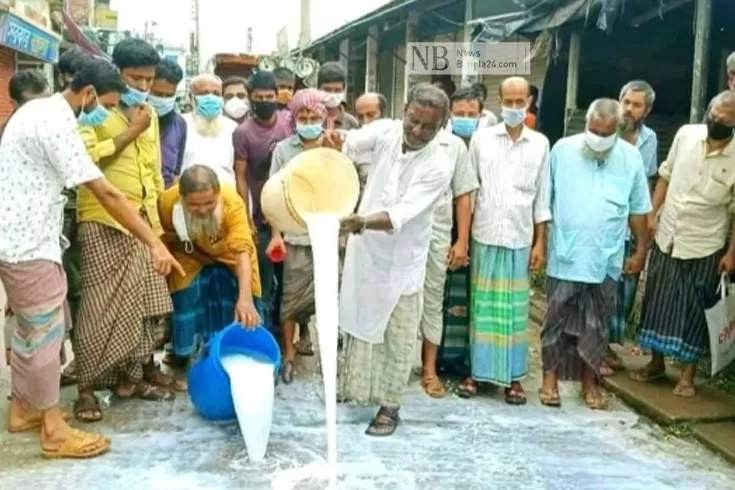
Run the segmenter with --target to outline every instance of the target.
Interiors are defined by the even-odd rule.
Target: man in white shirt
[[[547,138],[524,125],[530,94],[528,81],[521,77],[510,77],[502,82],[500,90],[503,123],[487,128],[480,128],[472,138],[469,151],[470,164],[480,181],[473,221],[470,266],[472,270],[470,313],[470,355],[471,375],[460,388],[459,394],[468,398],[476,393],[478,381],[505,387],[505,402],[520,406],[527,402],[521,383],[527,372],[529,297],[529,267],[535,271],[542,270],[545,260],[545,239],[546,223],[551,219],[550,204],[550,183],[548,166],[549,144]]]
[[[340,295],[340,326],[346,334],[340,378],[340,394],[342,398],[380,405],[380,410],[367,429],[367,435],[386,436],[393,434],[399,421],[398,415],[402,395],[410,376],[419,329],[421,292],[428,253],[433,211],[450,183],[450,168],[446,164],[446,153],[435,138],[449,116],[449,100],[443,92],[427,84],[418,84],[409,94],[403,122],[388,120],[375,122],[347,134],[343,145],[336,142],[350,158],[371,150],[375,156],[374,167],[357,214],[344,218],[341,223],[343,232],[353,233],[347,243]],[[329,138],[340,139],[336,133],[329,133]]]
[[[202,165],[212,168],[216,173],[220,182],[227,185],[236,185],[234,169],[235,156],[233,142],[233,134],[237,128],[237,123],[223,115],[222,83],[216,76],[209,74],[202,74],[192,79],[191,92],[194,103],[194,112],[183,115],[187,125],[187,135],[182,172],[193,165]]]
[[[443,312],[445,286],[448,268],[455,269],[466,265],[467,255],[467,245],[472,212],[471,193],[477,190],[479,186],[476,174],[469,164],[467,148],[462,138],[447,131],[441,131],[437,139],[446,154],[444,161],[451,173],[451,180],[434,212],[431,239],[426,267],[423,295],[423,308],[420,327],[422,339],[422,387],[427,395],[434,398],[440,398],[446,396],[446,390],[436,372],[438,351],[442,341],[444,323]],[[469,89],[459,89],[452,97],[452,102],[460,98],[476,100],[476,94]],[[453,215],[460,226],[459,236],[453,248],[452,245]],[[464,120],[452,117],[458,125],[462,126]],[[454,255],[462,246],[464,243],[464,252]],[[478,123],[474,119],[475,128]]]
[[[722,273],[732,273],[735,268],[735,240],[731,224],[735,211],[735,93],[727,90],[714,98],[710,105],[706,124],[685,125],[677,132],[666,160],[662,163],[652,201],[653,211],[649,216],[649,226],[655,239],[650,258],[639,339],[640,346],[653,350],[652,360],[647,366],[630,374],[635,381],[646,382],[665,376],[664,357],[674,357],[684,364],[674,395],[688,397],[695,396],[694,379],[697,362],[705,351],[707,338],[707,323],[703,309],[715,303]],[[726,247],[729,232],[731,237]]]
[[[9,304],[18,319],[12,342],[12,399],[8,428],[10,432],[22,432],[39,429],[43,456],[49,458],[87,458],[99,455],[110,449],[108,438],[70,428],[58,406],[60,385],[60,350],[68,317],[65,306],[67,285],[62,263],[62,248],[69,243],[62,235],[64,199],[61,190],[83,185],[88,188],[112,217],[148,246],[157,272],[166,275],[175,267],[183,272],[162,243],[121,192],[109,184],[91,160],[77,131],[78,122],[101,124],[109,114],[108,108],[116,106],[126,87],[117,69],[105,61],[95,59],[83,67],[64,92],[30,102],[17,111],[7,125],[0,146],[0,222],[4,225],[0,238],[0,278],[7,293]]]

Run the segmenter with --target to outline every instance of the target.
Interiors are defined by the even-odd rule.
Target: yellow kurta
[[[245,207],[242,199],[233,186],[222,185],[220,193],[223,203],[223,224],[218,236],[213,239],[200,238],[194,242],[195,248],[213,262],[225,264],[236,274],[236,256],[241,253],[249,254],[252,273],[251,288],[254,296],[261,297],[261,286],[258,267],[257,250]],[[174,271],[169,275],[169,285],[172,293],[186,288],[192,283],[206,263],[184,251],[183,243],[179,239],[172,222],[172,213],[174,205],[180,202],[179,186],[177,184],[162,193],[159,202],[159,210],[165,241],[174,256],[184,269],[185,277]]]
[[[126,196],[129,203],[137,210],[144,210],[154,231],[160,236],[162,232],[157,207],[157,199],[164,189],[161,168],[161,157],[158,118],[151,107],[151,122],[149,128],[140,135],[116,156],[112,157],[115,152],[114,138],[120,135],[130,127],[129,121],[119,108],[113,108],[106,122],[99,127],[80,126],[79,130],[88,152],[94,162],[98,164],[106,179]],[[128,230],[114,220],[104,209],[91,191],[82,186],[78,191],[77,214],[79,222],[97,222],[117,229],[124,233],[129,234]]]

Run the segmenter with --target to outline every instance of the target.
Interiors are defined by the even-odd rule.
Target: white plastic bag
[[[727,276],[723,274],[719,289],[721,298],[713,307],[705,310],[709,334],[712,367],[711,374],[713,376],[729,365],[735,358],[735,291]]]

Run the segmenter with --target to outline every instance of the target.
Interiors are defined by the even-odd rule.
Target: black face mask
[[[252,111],[259,119],[266,120],[270,119],[276,111],[278,107],[277,102],[273,101],[262,101],[260,102],[253,102],[251,106]]]
[[[712,120],[709,116],[707,120],[708,137],[713,140],[718,141],[725,140],[733,136],[734,128],[729,126],[724,125],[723,123]]]

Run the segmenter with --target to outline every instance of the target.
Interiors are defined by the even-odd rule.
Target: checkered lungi
[[[420,293],[411,295],[402,296],[392,313],[387,326],[382,344],[373,344],[357,339],[350,335],[345,335],[345,342],[340,363],[339,390],[340,396],[364,404],[376,404],[387,407],[400,407],[401,398],[410,378],[414,357],[414,350],[419,330],[420,310]]]
[[[94,387],[103,388],[113,387],[123,380],[137,383],[143,376],[142,368],[154,351],[160,334],[161,317],[172,313],[172,305],[166,279],[154,273],[146,246],[133,237],[111,227],[99,223],[85,222],[79,224],[78,237],[82,253],[83,273],[83,292],[78,324],[75,330],[76,341],[75,352],[77,372],[80,388]]]

